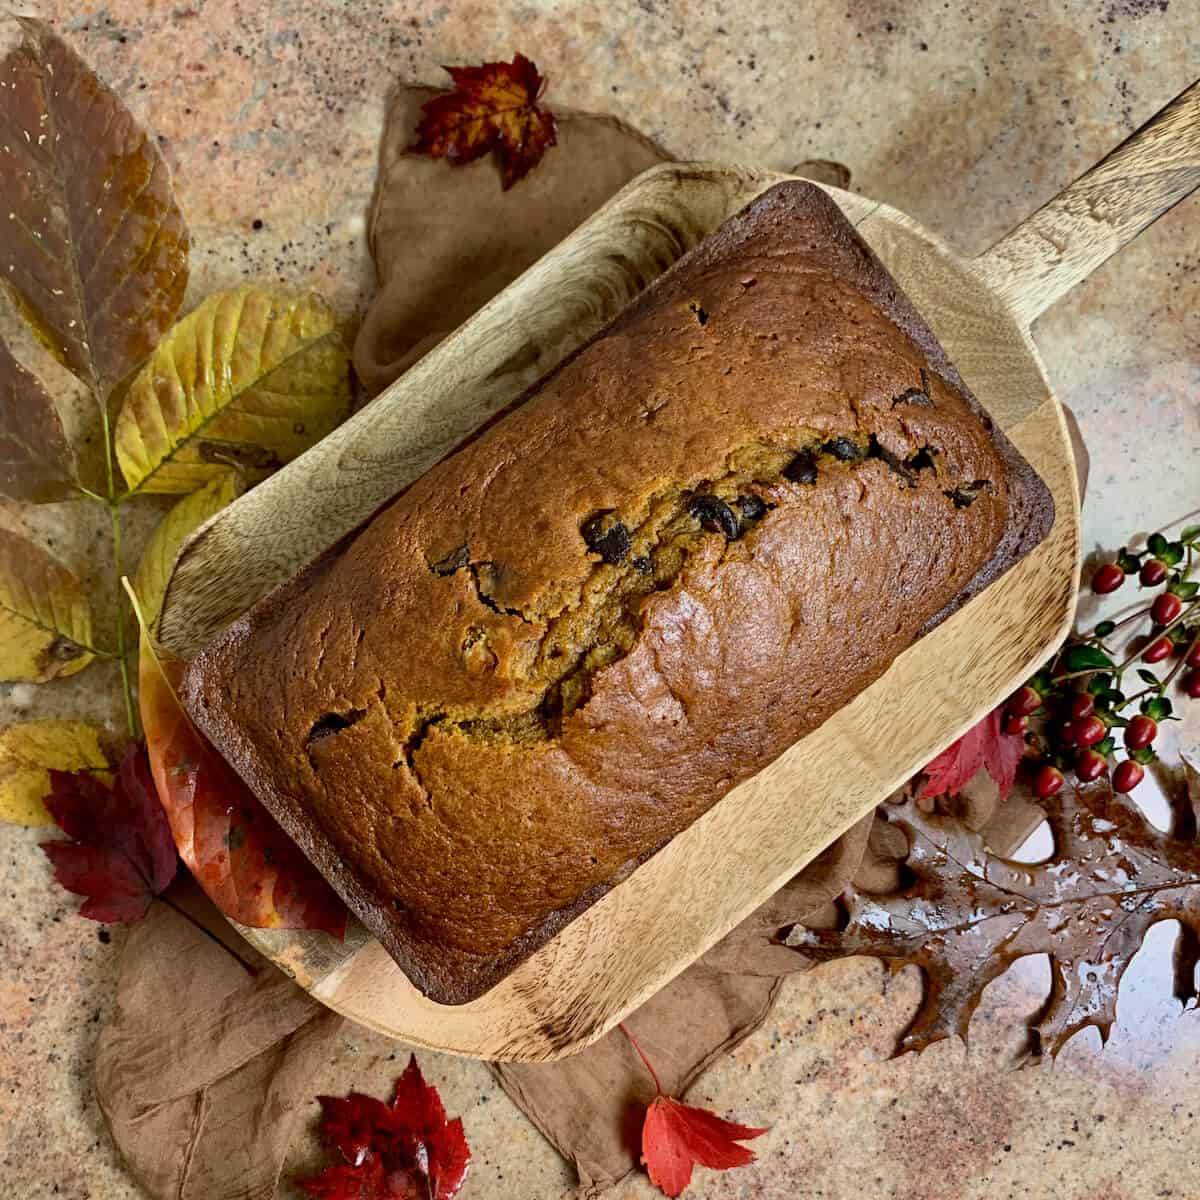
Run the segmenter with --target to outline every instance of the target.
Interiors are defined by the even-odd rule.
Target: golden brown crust
[[[733,787],[848,702],[931,624],[1042,538],[1052,516],[1048,492],[967,394],[927,328],[828,198],[809,184],[775,187],[650,287],[624,314],[503,418],[429,472],[336,551],[254,608],[191,666],[184,691],[189,711],[425,993],[445,1004],[473,999]]]

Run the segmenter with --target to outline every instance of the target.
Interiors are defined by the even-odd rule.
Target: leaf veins
[[[117,97],[43,21],[19,17],[0,24],[0,85],[5,97],[0,116],[0,276],[17,291],[30,318],[50,349],[103,400],[150,352],[181,306],[186,285],[188,238],[161,153]]]
[[[874,896],[848,889],[849,923],[842,931],[793,930],[786,943],[820,961],[851,955],[870,955],[886,959],[897,969],[912,962],[923,969],[926,987],[921,1007],[900,1041],[896,1053],[921,1049],[953,1035],[966,1039],[969,1022],[987,985],[1022,956],[1048,954],[1052,970],[1052,990],[1044,1009],[1030,1024],[1030,1053],[1055,1055],[1076,1032],[1094,1026],[1105,1040],[1114,1020],[1120,980],[1151,925],[1173,918],[1182,924],[1176,955],[1176,996],[1185,1003],[1196,998],[1193,976],[1200,940],[1200,852],[1193,813],[1185,811],[1169,834],[1155,830],[1131,803],[1114,795],[1107,782],[1067,789],[1044,803],[1057,850],[1051,862],[1029,866],[990,855],[979,835],[952,818],[924,815],[911,799],[887,817],[908,835],[911,886],[896,895]]]

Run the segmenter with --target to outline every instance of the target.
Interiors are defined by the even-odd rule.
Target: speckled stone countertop
[[[193,295],[250,275],[316,286],[351,316],[371,279],[363,232],[385,93],[394,78],[438,82],[439,65],[529,53],[550,76],[555,102],[622,115],[682,157],[731,158],[783,169],[804,158],[836,158],[853,168],[855,188],[906,210],[968,253],[978,252],[1104,154],[1192,80],[1200,60],[1200,6],[1193,0],[1059,0],[1052,4],[876,0],[831,5],[813,0],[612,0],[602,5],[536,0],[498,6],[460,0],[112,0],[100,7],[44,0],[20,8],[52,20],[161,138],[193,236]],[[1044,961],[1028,959],[989,989],[973,1025],[971,1048],[943,1042],[919,1057],[886,1059],[894,1038],[916,1008],[920,983],[912,970],[890,980],[873,960],[844,960],[789,982],[769,1023],[703,1078],[692,1097],[733,1117],[772,1127],[754,1166],[725,1174],[700,1172],[689,1196],[842,1200],[1003,1198],[1126,1200],[1200,1195],[1195,1117],[1200,1111],[1200,1022],[1169,999],[1172,927],[1158,926],[1128,975],[1109,1047],[1091,1032],[1072,1041],[1053,1067],[1010,1070],[1022,1019],[1039,1007],[1049,980]],[[1085,509],[1086,547],[1109,546],[1188,514],[1200,497],[1200,200],[1181,205],[1044,317],[1035,331],[1054,385],[1079,416],[1092,454],[1092,484]],[[120,936],[72,916],[77,901],[51,886],[37,832],[3,826],[0,841],[0,1197],[124,1200],[138,1194],[118,1162],[90,1093],[94,1036],[109,1007]],[[422,1066],[466,1125],[476,1154],[464,1197],[556,1198],[570,1192],[573,1175],[477,1064],[425,1054]],[[348,1027],[319,1090],[386,1092],[404,1048]],[[0,690],[0,720],[68,711],[77,681]],[[630,1178],[613,1199],[655,1195],[644,1178]],[[312,1165],[312,1146],[298,1146],[296,1167]],[[86,568],[86,538],[71,548]]]

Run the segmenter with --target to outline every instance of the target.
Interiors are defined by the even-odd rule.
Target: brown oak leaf
[[[1055,1054],[1078,1031],[1095,1026],[1105,1041],[1115,1017],[1119,982],[1150,927],[1161,920],[1178,919],[1181,929],[1175,956],[1175,995],[1185,1004],[1195,998],[1194,969],[1200,954],[1200,845],[1196,837],[1194,786],[1190,805],[1177,812],[1172,830],[1162,834],[1147,822],[1137,808],[1104,783],[1068,788],[1044,803],[1057,848],[1050,861],[1030,866],[989,854],[980,835],[953,818],[923,813],[912,799],[885,813],[909,838],[908,868],[913,883],[895,895],[875,896],[848,889],[849,923],[841,931],[791,930],[785,943],[820,962],[858,954],[887,959],[894,972],[911,963],[922,967],[926,981],[922,1005],[897,1045],[897,1053],[921,1049],[954,1035],[966,1039],[968,1025],[986,987],[1021,956],[1048,954],[1052,970],[1052,991],[1042,1011],[1030,1022],[1030,1055]]]
[[[524,177],[556,142],[556,123],[554,115],[537,104],[546,81],[530,58],[518,53],[511,62],[490,62],[477,67],[445,67],[455,84],[454,90],[434,97],[423,105],[423,115],[410,150],[462,166],[494,150],[501,169],[504,191]]]

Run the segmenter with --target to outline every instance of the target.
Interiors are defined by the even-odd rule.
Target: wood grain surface
[[[1074,253],[1068,239],[1056,257],[1017,248],[1040,245],[1041,234],[1011,233],[981,260],[965,261],[910,218],[882,204],[827,187],[928,321],[967,382],[1050,487],[1058,510],[1052,533],[1031,555],[896,660],[884,677],[759,774],[743,783],[483,997],[463,1006],[438,1006],[419,994],[373,938],[356,926],[342,945],[322,933],[242,930],[248,938],[323,1002],[366,1026],[428,1048],[486,1058],[534,1060],[564,1056],[595,1040],[697,958],[840,834],[992,707],[1054,648],[1070,627],[1079,562],[1079,508],[1069,438],[1028,330],[1033,316],[1185,193],[1180,177],[1134,205],[1140,214],[1124,220],[1104,197],[1123,204],[1141,177],[1162,182],[1155,164],[1182,158],[1193,188],[1200,179],[1190,146],[1195,124],[1193,88],[1098,168],[1030,219],[1077,209],[1069,194],[1087,181],[1089,211],[1108,212],[1103,254],[1092,222],[1085,227],[1090,248]],[[721,164],[667,164],[644,174],[342,428],[203,527],[184,549],[165,603],[161,636],[174,651],[191,654],[245,608],[354,526],[605,323],[666,266],[765,188],[788,176]],[[1103,174],[1120,157],[1120,172]]]
[[[1141,231],[1195,189],[1200,173],[1200,85],[1198,81],[1169,103],[1138,132],[989,249],[976,261],[977,268],[999,297],[1009,304],[1024,325],[1031,325],[1037,317]]]

